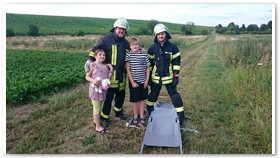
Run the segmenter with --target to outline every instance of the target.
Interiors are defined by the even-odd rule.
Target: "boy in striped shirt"
[[[145,124],[145,118],[144,113],[145,105],[145,101],[148,97],[148,84],[150,73],[149,67],[150,65],[146,50],[140,47],[140,43],[138,39],[133,37],[129,42],[130,48],[131,49],[126,55],[125,62],[126,60],[126,66],[127,74],[129,78],[130,100],[131,103],[132,101],[133,115],[132,121],[134,125],[135,124],[141,123],[141,125]],[[140,121],[138,123],[138,116],[140,117]]]

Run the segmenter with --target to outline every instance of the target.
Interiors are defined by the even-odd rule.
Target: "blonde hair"
[[[138,38],[134,37],[132,37],[129,42],[129,44],[133,43],[134,42],[138,42],[139,46],[140,44],[140,42]]]
[[[100,52],[104,52],[104,53],[106,52],[102,49],[98,49],[96,50],[95,51],[95,55],[99,54]]]
[[[105,59],[103,63],[107,63],[106,54],[104,50],[102,49],[96,49],[95,52],[95,56],[102,52],[105,54]]]

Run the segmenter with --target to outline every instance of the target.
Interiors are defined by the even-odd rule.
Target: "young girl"
[[[105,52],[101,49],[99,49],[95,51],[95,61],[90,63],[90,69],[86,74],[86,80],[98,86],[101,86],[101,80],[96,79],[98,78],[104,79],[108,78],[111,78],[113,68],[111,64],[105,64],[105,58],[106,60]],[[96,92],[94,88],[91,86],[89,86],[89,96],[91,99],[93,106],[93,121],[95,125],[95,131],[98,132],[102,133],[106,133],[109,131],[100,125],[100,115],[103,101],[106,99],[107,90],[103,90],[102,93]]]
[[[136,38],[132,38],[129,43],[131,51],[127,53],[125,61],[126,61],[126,66],[127,74],[129,78],[130,100],[131,103],[132,101],[133,112],[133,116],[132,121],[134,124],[138,124],[138,116],[140,116],[140,125],[143,125],[145,122],[144,112],[145,106],[145,99],[147,99],[148,95],[148,83],[150,74],[150,70],[149,69],[150,63],[148,58],[147,53],[144,49],[140,48],[140,44],[138,39]]]

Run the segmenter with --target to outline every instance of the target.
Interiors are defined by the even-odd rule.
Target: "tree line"
[[[255,24],[251,24],[246,27],[244,24],[240,27],[239,26],[234,24],[234,22],[229,23],[228,26],[224,27],[220,24],[215,27],[216,31],[216,33],[221,34],[255,34],[271,34],[272,32],[272,22],[271,20],[266,24],[261,24],[260,28],[259,26]]]

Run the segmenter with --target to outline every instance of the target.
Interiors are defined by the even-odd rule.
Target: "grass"
[[[191,106],[188,109],[191,116],[194,116],[190,124],[195,124],[197,125],[196,129],[202,134],[190,136],[192,144],[189,150],[195,153],[206,153],[210,154],[225,153],[231,153],[230,149],[233,144],[227,139],[231,137],[230,126],[231,114],[232,110],[230,102],[228,98],[230,94],[224,82],[226,77],[224,73],[226,71],[219,62],[216,57],[215,50],[215,42],[212,37],[211,41],[206,49],[206,51],[201,58],[201,62],[194,72],[201,74],[198,76],[191,77],[191,80],[189,84],[191,93],[189,93],[189,100],[188,104]],[[206,140],[209,143],[205,143]]]
[[[185,105],[185,113],[192,118],[188,123],[188,127],[198,130],[199,134],[186,132],[182,132],[183,149],[185,154],[271,154],[272,150],[272,106],[271,81],[272,83],[271,67],[267,66],[253,68],[246,66],[242,67],[226,66],[224,59],[225,51],[235,49],[227,45],[221,46],[221,44],[226,44],[220,40],[230,40],[231,39],[213,36],[201,38],[191,46],[185,46],[191,41],[190,37],[182,38],[183,42],[180,42],[180,49],[182,56],[182,64],[178,89]],[[7,142],[6,147],[7,153],[12,154],[34,153],[41,154],[133,154],[139,153],[144,136],[145,130],[139,130],[125,127],[125,122],[115,118],[112,111],[110,116],[111,126],[109,126],[110,133],[105,135],[94,132],[94,127],[92,121],[92,108],[88,94],[88,84],[81,84],[66,92],[61,92],[49,97],[46,103],[43,104],[39,103],[26,105],[22,107],[12,108],[7,108],[6,138]],[[145,154],[179,154],[178,148],[147,147],[143,150]],[[125,113],[131,115],[131,105],[128,101],[129,92],[127,92],[124,107]],[[170,101],[170,99],[164,87],[163,86],[159,99],[160,100]],[[140,40],[145,46],[153,39],[147,39],[143,36],[139,36]],[[23,117],[25,107],[31,111]],[[263,50],[270,50],[263,48],[259,48]]]
[[[246,153],[256,152],[260,154],[267,153],[271,153],[272,145],[272,117],[272,85],[271,60],[271,42],[269,45],[270,37],[260,40],[258,36],[252,36],[250,42],[240,46],[241,39],[234,43],[239,43],[233,47],[225,46],[229,50],[241,50],[234,53],[243,53],[243,48],[248,48],[247,44],[251,45],[255,40],[259,40],[253,46],[247,54],[248,56],[243,57],[243,64],[239,64],[234,66],[225,64],[225,66],[229,66],[227,69],[227,84],[232,92],[232,98],[234,102],[231,125],[233,126],[234,135],[239,146],[244,146],[243,149],[236,147],[237,152]],[[263,66],[255,66],[258,62],[263,62]],[[252,57],[253,51],[258,58]],[[260,57],[257,55],[262,54]]]

